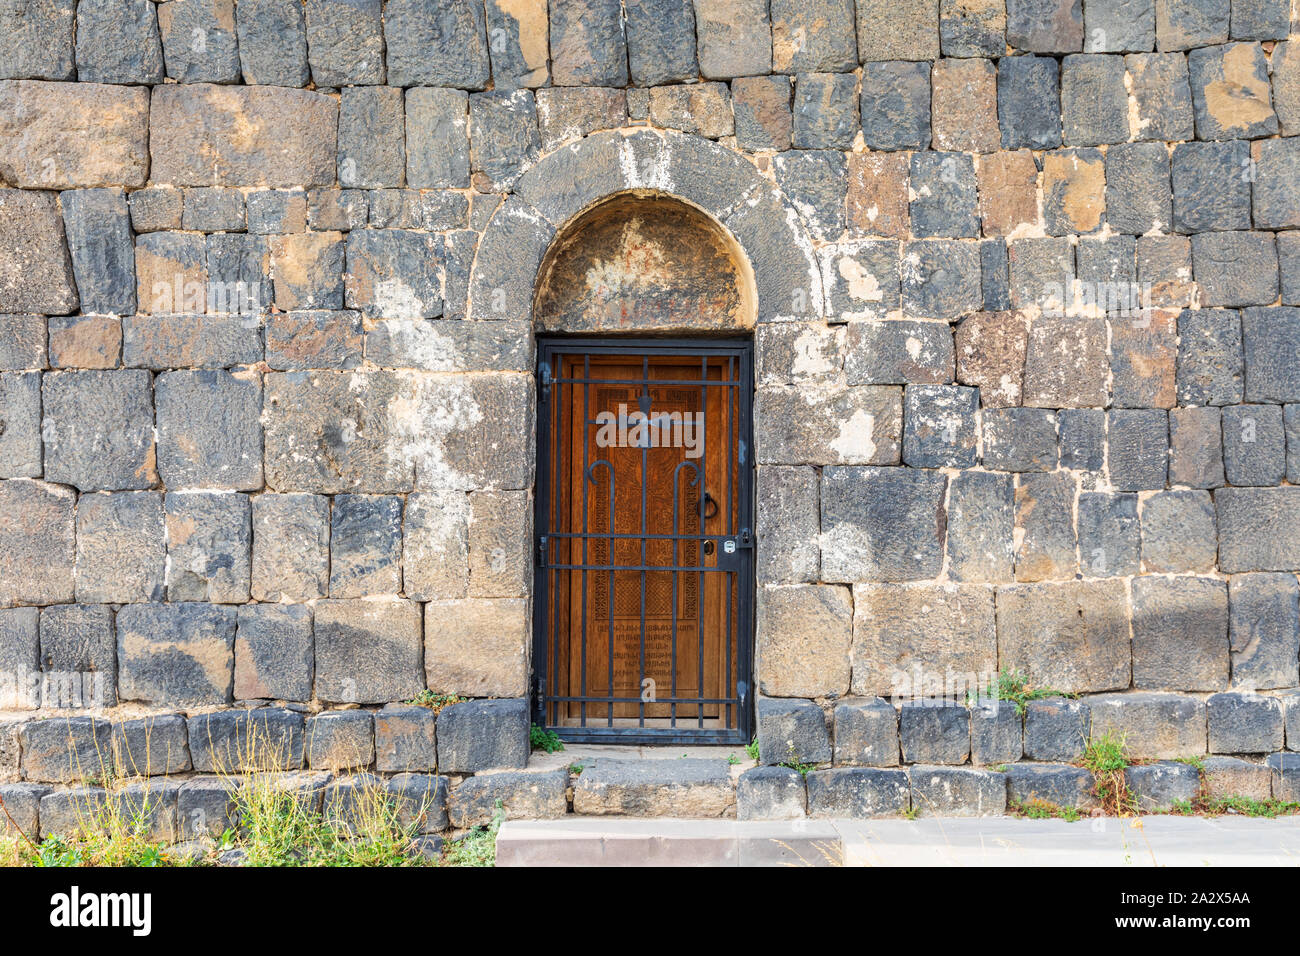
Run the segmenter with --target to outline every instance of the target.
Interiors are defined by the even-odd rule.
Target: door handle
[[[702,516],[705,520],[710,519],[716,516],[718,512],[718,506],[716,501],[709,492],[705,489],[701,510]],[[712,510],[708,510],[711,505]]]

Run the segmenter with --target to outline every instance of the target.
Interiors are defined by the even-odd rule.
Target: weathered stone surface
[[[955,332],[956,378],[961,383],[979,387],[981,402],[986,409],[1018,405],[1021,400],[1021,390],[1028,339],[1029,324],[1023,313],[1010,311],[977,313],[962,321]]]
[[[391,704],[374,713],[376,769],[383,772],[402,771],[433,771],[437,765],[436,732],[437,715],[427,707]]]
[[[901,263],[901,287],[903,312],[910,317],[930,317],[954,320],[983,308],[980,253],[978,245],[952,240],[911,241],[904,245]]]
[[[127,605],[119,611],[116,620],[120,696],[124,700],[148,704],[186,707],[228,703],[231,699],[236,616],[234,607],[192,603]]]
[[[1020,760],[1023,753],[1023,720],[1014,702],[1003,700],[981,700],[970,705],[971,763],[979,765],[998,765]]]
[[[758,506],[756,510],[757,576],[760,584],[786,584],[810,582],[817,580],[819,561],[817,538],[819,530],[819,478],[813,468],[801,466],[764,466],[758,470],[757,484]]]
[[[150,174],[153,181],[182,186],[239,186],[310,187],[334,183],[338,106],[332,98],[315,92],[274,87],[252,87],[188,84],[155,87],[151,103],[149,139],[152,162]]]
[[[848,691],[850,666],[849,651],[852,634],[852,603],[849,590],[842,587],[815,585],[767,588],[762,592],[758,607],[757,637],[761,691],[765,694],[783,697],[814,697],[841,696]]]
[[[759,763],[768,765],[782,763],[816,764],[830,761],[832,754],[826,719],[820,707],[810,700],[770,698],[763,697],[757,701],[757,737],[759,749]]]
[[[1300,308],[1273,308],[1268,310],[1249,309],[1242,313],[1241,329],[1246,378],[1243,396],[1245,401],[1265,403],[1294,402],[1300,400],[1300,369],[1294,359],[1300,349]]]
[[[1294,803],[1300,795],[1300,756],[1289,753],[1275,753],[1268,756],[1265,762],[1271,772],[1273,797]]]
[[[1004,774],[979,769],[924,765],[917,765],[908,769],[912,807],[920,815],[957,817],[1001,815],[1005,812],[1007,800],[1007,783]]]
[[[382,0],[307,0],[305,7],[309,62],[313,81],[319,87],[332,87],[356,84],[382,84],[385,78],[384,43],[382,20]]]
[[[847,167],[843,154],[830,150],[813,150],[797,149],[776,155],[773,164],[778,184],[801,215],[813,234],[820,239],[837,239],[844,229],[844,210],[847,185]]]
[[[1208,739],[1210,752],[1223,754],[1272,752],[1282,748],[1284,739],[1283,708],[1278,698],[1261,696],[1250,693],[1222,693],[1211,695],[1207,700]]]
[[[1085,7],[1085,51],[1098,53],[1152,50],[1155,42],[1155,20],[1153,0],[1093,0]]]
[[[549,79],[548,13],[546,0],[528,0],[522,3],[511,0],[488,0],[485,4],[488,45],[494,89],[506,90],[521,87],[537,87],[545,85]],[[629,4],[628,17],[630,22],[634,15]],[[690,53],[694,61],[693,35]]]
[[[1214,508],[1209,494],[1203,491],[1179,491],[1158,492],[1144,501],[1142,513],[1142,561],[1147,571],[1156,573],[1203,572],[1212,570],[1216,560],[1217,548]]]
[[[1045,153],[1043,157],[1043,189],[1044,199],[1043,218],[1046,230],[1051,235],[1084,234],[1097,231],[1104,220],[1105,185],[1103,155],[1097,149],[1070,149]]]
[[[219,837],[237,824],[235,792],[239,784],[233,777],[197,776],[186,780],[181,786],[177,796],[177,809],[181,835],[186,838]]]
[[[1170,760],[1149,764],[1130,766],[1124,769],[1125,782],[1136,801],[1138,809],[1144,812],[1167,810],[1176,803],[1188,803],[1196,798],[1200,791],[1200,778],[1197,768],[1188,764]]]
[[[1173,191],[1173,224],[1176,231],[1190,233],[1218,230],[1241,230],[1250,228],[1252,187],[1248,174],[1250,163],[1248,144],[1241,142],[1191,142],[1178,144],[1173,151],[1171,168]]]
[[[807,805],[805,778],[797,771],[789,767],[759,766],[744,772],[737,781],[736,802],[737,818],[741,820],[778,820],[801,819],[806,815]]]
[[[1199,138],[1219,140],[1256,138],[1276,134],[1278,130],[1277,118],[1271,106],[1266,57],[1258,44],[1235,43],[1192,50],[1188,55],[1188,68],[1196,119],[1196,128]]]
[[[86,312],[120,315],[135,311],[134,255],[126,201],[121,190],[116,189],[70,190],[61,197],[65,229],[82,310]]]
[[[1011,667],[1025,672],[1034,685],[1070,692],[1090,692],[1128,687],[1130,663],[1128,598],[1124,581],[1103,580],[1009,585],[998,589],[996,604],[997,609],[999,668]]]
[[[899,762],[898,714],[893,705],[884,699],[874,697],[864,700],[850,699],[837,704],[834,711],[834,761],[835,765],[896,766]]]
[[[570,0],[550,0],[550,27],[551,71],[553,82],[558,86],[625,86],[628,82],[628,50],[624,36],[620,4],[606,0],[585,4],[575,3]]]
[[[942,564],[946,476],[935,471],[850,467],[829,467],[823,471],[821,494],[823,577],[829,581],[903,581],[936,577]]]
[[[1109,466],[1112,483],[1117,490],[1132,491],[1163,489],[1166,481],[1168,453],[1168,437],[1167,414],[1163,409],[1113,409],[1108,414],[1108,446]]]
[[[1129,139],[1129,114],[1124,61],[1122,57],[1090,53],[1066,56],[1062,62],[1061,87],[1061,106],[1064,144],[1072,146],[1091,146],[1124,142]]]
[[[182,83],[233,83],[239,80],[241,71],[236,30],[234,0],[166,0],[157,5],[158,22],[168,77]]]
[[[347,87],[342,92],[339,109],[338,128],[338,177],[342,187],[371,188],[403,186],[406,163],[404,128],[403,92],[395,87]]]
[[[1241,322],[1237,313],[1223,310],[1198,310],[1181,312],[1178,320],[1179,346],[1177,365],[1177,399],[1180,404],[1215,405],[1232,405],[1243,399],[1243,375]]]
[[[5,675],[5,685],[0,696],[0,705],[7,710],[32,710],[42,705],[42,683],[39,653],[39,613],[36,607],[0,608],[0,667]],[[84,705],[82,701],[72,701]]]
[[[1300,405],[1289,404],[1284,407],[1284,427],[1287,446],[1287,466],[1286,471],[1288,482],[1295,484],[1300,482]]]
[[[0,478],[28,477],[40,477],[42,471],[41,410],[41,376],[39,372],[24,373],[0,373],[0,411],[3,428],[0,432]]]
[[[1059,70],[1056,61],[1048,57],[1018,56],[1001,58],[998,65],[998,109],[1004,149],[1048,149],[1062,144]]]
[[[336,770],[368,767],[374,758],[373,718],[370,712],[362,710],[326,711],[307,719],[305,751],[308,766],[314,770]]]
[[[508,192],[523,171],[537,159],[539,152],[539,138],[536,109],[532,93],[526,90],[517,90],[511,93],[501,92],[476,93],[469,98],[470,122],[470,156],[471,170],[478,178],[481,191]]]
[[[908,196],[908,182],[910,160],[907,154],[898,152],[848,153],[847,226],[852,233],[883,236],[902,239],[909,237],[910,227]]]
[[[320,699],[333,702],[376,703],[413,697],[425,687],[421,665],[421,632],[420,609],[414,602],[394,598],[379,600],[332,600],[319,602],[315,609],[315,693]]]
[[[73,30],[75,3],[64,0],[44,0],[31,5],[7,7],[0,15],[0,28],[9,39],[9,47],[0,63],[0,79],[75,80]]]
[[[946,385],[919,385],[908,385],[905,392],[903,463],[913,467],[973,467],[977,456],[976,418],[979,402],[979,393],[977,389]]]
[[[195,770],[208,773],[257,772],[301,769],[304,757],[304,718],[300,713],[278,708],[226,710],[190,717],[188,721],[189,748]]]
[[[1136,256],[1139,281],[1144,295],[1148,297],[1152,306],[1164,308],[1186,308],[1196,300],[1197,287],[1192,281],[1191,243],[1188,239],[1177,236],[1139,236],[1136,245]]]
[[[1004,581],[1012,578],[1014,568],[1013,537],[1014,513],[1014,490],[1012,477],[972,472],[953,477],[949,495],[947,527],[947,542],[949,574],[955,581]]]
[[[96,369],[117,367],[121,358],[122,324],[115,316],[56,316],[49,319],[50,365],[54,368],[73,368]]]
[[[27,780],[66,784],[88,779],[103,779],[112,766],[111,725],[107,720],[85,716],[30,721],[20,726],[19,735],[22,751],[22,771]]]
[[[1006,13],[1004,0],[940,0],[940,31],[942,51],[945,57],[999,57],[1006,52],[1005,32],[1006,28]]]
[[[1297,658],[1300,654],[1300,591],[1294,576],[1289,573],[1251,573],[1232,576],[1229,580],[1229,620],[1233,687],[1267,689],[1291,687],[1297,683]]]
[[[1168,229],[1173,217],[1170,180],[1170,158],[1163,143],[1129,143],[1114,145],[1108,148],[1105,161],[1105,187],[1106,221],[1118,233],[1138,235],[1157,229]]]
[[[253,546],[251,591],[253,598],[260,601],[304,601],[326,596],[328,581],[329,502],[325,497],[303,494],[262,494],[252,498]]]
[[[1156,25],[1158,49],[1163,50],[1181,50],[1209,44],[1222,43],[1227,40],[1229,27],[1229,7],[1215,0],[1156,0]]]
[[[1222,408],[1223,447],[1225,471],[1228,483],[1237,486],[1264,486],[1280,484],[1286,473],[1285,437],[1282,407],[1277,405],[1233,405]]]
[[[341,235],[336,232],[313,232],[271,237],[269,247],[274,278],[274,297],[276,309],[283,311],[318,309],[341,309],[344,302],[344,266],[345,246]]]
[[[236,6],[236,22],[239,58],[243,80],[247,84],[299,87],[305,86],[310,78],[305,20],[303,6],[290,0],[245,0]]]
[[[159,472],[168,487],[237,490],[254,490],[262,486],[262,437],[259,419],[262,407],[261,377],[252,372],[229,372],[221,370],[171,371],[159,376],[155,384],[157,419]]]
[[[636,761],[600,760],[582,772],[574,788],[574,810],[578,814],[603,815],[701,817],[723,817],[735,809],[735,791],[724,760],[703,758],[684,758],[675,760],[650,760]]]
[[[334,598],[355,598],[375,594],[394,594],[401,590],[400,542],[402,518],[402,500],[393,496],[365,495],[338,495],[333,502],[330,539],[330,596]]]
[[[1139,527],[1137,495],[1099,492],[1083,492],[1078,499],[1078,543],[1081,571],[1088,577],[1128,576],[1139,572]]]
[[[1280,531],[1300,518],[1300,497],[1289,488],[1221,489],[1214,494],[1220,539],[1220,568],[1224,573],[1291,570],[1300,565],[1300,551],[1296,548],[1293,537]]]
[[[1209,799],[1220,799],[1228,797],[1243,797],[1256,800],[1268,800],[1271,796],[1270,769],[1267,765],[1232,757],[1214,755],[1205,759],[1202,777]]]
[[[1007,766],[1005,770],[1008,800],[1014,804],[1049,804],[1056,807],[1088,809],[1098,805],[1093,792],[1093,775],[1081,767],[1047,763],[1043,764],[1021,763]]]
[[[112,609],[105,605],[55,605],[40,610],[39,651],[40,667],[43,672],[41,692],[43,706],[51,708],[111,707],[117,705],[117,681],[116,648]]]
[[[384,32],[389,83],[395,86],[442,86],[473,90],[485,89],[490,77],[489,54],[483,5],[465,0],[389,0],[384,9]]]
[[[74,511],[76,502],[75,494],[69,489],[37,481],[0,481],[0,605],[63,603],[73,601],[75,553]]]
[[[428,687],[435,692],[476,697],[508,697],[524,695],[527,689],[527,666],[529,631],[526,599],[521,598],[470,598],[430,601],[425,608],[424,641],[424,668]]]
[[[913,234],[920,238],[940,236],[959,237],[974,237],[978,235],[977,190],[973,159],[965,153],[915,152],[910,163],[911,194],[910,213]]]
[[[1081,0],[1007,0],[1007,44],[1015,49],[1039,53],[1067,53],[1082,49],[1084,34],[1083,10]]]
[[[56,835],[72,837],[93,830],[93,820],[103,815],[108,805],[108,796],[103,788],[95,786],[77,786],[66,790],[55,790],[46,794],[41,798],[40,817],[42,837]]]
[[[234,647],[234,695],[236,699],[274,699],[304,701],[312,698],[312,680],[314,663],[312,614],[310,609],[302,606],[263,604],[242,606],[238,610],[238,625]]]
[[[208,293],[207,252],[204,237],[195,234],[170,231],[161,231],[144,235],[136,241],[137,308],[143,313],[205,313]]]
[[[442,314],[443,305],[441,276],[442,246],[439,237],[406,229],[373,229],[350,232],[347,242],[346,305],[372,318],[403,319],[433,318]]]
[[[1224,690],[1228,684],[1229,661],[1227,588],[1222,581],[1206,578],[1151,578],[1136,578],[1133,583],[1133,668],[1134,686],[1141,688],[1196,690]]]
[[[1271,58],[1273,104],[1279,120],[1281,133],[1286,136],[1293,136],[1300,131],[1300,43],[1288,41],[1275,45]]]
[[[899,733],[903,762],[911,763],[963,764],[970,757],[970,716],[965,704],[942,701],[904,701],[899,716]]]
[[[991,153],[998,149],[1000,141],[997,110],[996,87],[997,72],[993,61],[988,59],[944,59],[935,62],[932,74],[933,145],[935,149]]]
[[[29,314],[0,315],[0,370],[44,369],[47,364],[47,353],[46,340],[47,324],[44,316]]]
[[[1107,403],[1106,377],[1108,362],[1106,353],[1107,333],[1105,321],[1099,318],[1043,315],[1031,323],[1026,347],[1023,404],[1027,406],[1052,408],[1101,406]],[[1014,285],[1017,243],[1011,243]]]
[[[452,773],[471,773],[494,768],[521,768],[526,766],[529,749],[529,718],[527,700],[523,698],[512,699],[472,701],[455,704],[443,710],[438,716],[437,737],[439,770]]]
[[[1112,399],[1115,406],[1143,408],[1171,408],[1176,400],[1177,312],[1148,310],[1140,318],[1118,317],[1110,322],[1112,386]]]
[[[1169,481],[1171,485],[1185,485],[1195,488],[1213,488],[1224,484],[1220,409],[1213,407],[1173,408],[1169,412],[1170,446]]]
[[[738,146],[748,150],[785,150],[790,148],[793,125],[791,107],[791,79],[785,76],[736,78],[731,84],[731,91],[735,133]],[[539,98],[539,113],[542,104]]]
[[[845,0],[818,0],[812,3],[799,3],[792,0],[776,0],[771,5],[772,33],[772,70],[779,73],[830,72],[850,72],[857,67],[858,61],[855,34],[854,4]]]
[[[448,815],[451,825],[458,828],[487,825],[493,819],[498,803],[506,819],[559,819],[568,812],[565,792],[569,782],[568,773],[562,770],[543,772],[500,772],[475,775],[464,780],[451,791],[448,803]]]
[[[266,362],[270,368],[278,370],[293,370],[335,368],[341,369],[354,368],[361,364],[364,342],[361,315],[352,311],[301,311],[275,315],[268,320],[266,327]],[[385,365],[399,364],[395,362],[376,362]]]
[[[730,93],[726,83],[707,82],[698,84],[655,87],[649,91],[649,115],[653,125],[669,129],[675,129],[694,135],[715,138],[731,135],[734,130]]]
[[[978,169],[980,211],[983,233],[988,236],[1005,236],[1026,225],[1035,225],[1038,220],[1038,170],[1032,153],[1026,150],[992,152],[980,158]]]
[[[77,527],[77,600],[89,603],[138,603],[163,600],[164,566],[166,557],[165,530],[161,495],[150,492],[128,492],[112,494],[83,495],[78,504]]]
[[[916,383],[937,384],[951,381],[953,376],[953,336],[947,323],[903,320],[849,322],[845,343],[844,374],[848,384],[907,384]],[[839,270],[854,273],[852,265],[846,265],[841,257]],[[855,264],[861,257],[854,257]]]
[[[1075,761],[1083,752],[1089,736],[1089,712],[1087,702],[1056,697],[1027,702],[1024,720],[1024,756],[1032,760],[1049,761]]]
[[[1076,570],[1076,539],[1073,520],[1075,485],[1072,476],[1062,472],[1046,473],[1025,473],[1018,479],[1016,493],[1016,581],[1033,581],[1073,577]]]
[[[81,82],[121,84],[149,84],[162,82],[164,75],[164,61],[154,3],[144,0],[88,0],[77,5],[76,36],[77,75]]]
[[[927,63],[891,61],[863,63],[860,102],[860,120],[865,145],[870,149],[881,150],[925,149],[932,141],[930,69]]]
[[[857,7],[857,36],[858,56],[863,62],[889,60],[911,60],[922,61],[938,59],[940,48],[939,25],[939,5],[937,0],[907,0],[901,3],[886,3],[881,0],[862,0]]]
[[[43,378],[43,434],[45,445],[45,477],[52,481],[74,485],[83,490],[118,490],[148,488],[156,482],[151,385],[149,373],[142,371],[89,371],[50,373]]]
[[[423,774],[401,774],[386,780],[367,773],[340,778],[328,784],[323,793],[322,811],[327,821],[349,833],[362,830],[368,826],[377,802],[382,801],[393,808],[397,825],[417,834],[446,829],[448,778]],[[328,780],[329,774],[322,774],[323,779]]]
[[[0,289],[0,311],[64,314],[76,311],[79,299],[55,193],[0,189]]]
[[[809,817],[832,817],[865,818],[896,815],[905,812],[910,807],[910,790],[907,772],[895,769],[836,768],[810,772],[807,778]]]
[[[1057,413],[1042,409],[1010,407],[986,409],[982,415],[983,437],[983,462],[988,469],[1013,472],[1053,471],[1057,462]]]
[[[772,60],[771,27],[768,4],[759,0],[694,0],[696,33],[700,75],[706,79],[723,79],[766,74],[771,70]]]
[[[792,141],[797,149],[849,149],[857,134],[859,122],[859,109],[856,78],[849,74],[817,73],[800,73],[795,80]]]
[[[1101,409],[1062,409],[1058,416],[1060,447],[1060,462],[1062,467],[1079,470],[1098,471],[1102,469],[1105,459],[1105,412]]]
[[[757,423],[758,461],[763,464],[796,463],[831,464],[891,464],[899,462],[902,419],[902,390],[895,387],[879,386],[825,387],[771,386],[759,390],[755,410]]]
[[[51,787],[33,783],[9,783],[0,786],[0,799],[8,812],[0,826],[0,834],[11,837],[21,834],[34,841],[40,838],[39,821],[39,805],[43,797],[51,793]]]
[[[113,724],[112,732],[113,763],[118,774],[126,776],[152,776],[183,772],[191,769],[186,718],[178,714],[166,714],[128,720]]]

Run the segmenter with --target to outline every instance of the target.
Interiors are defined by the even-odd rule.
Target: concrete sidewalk
[[[998,817],[973,819],[748,821],[609,818],[575,818],[545,821],[509,821],[502,826],[497,843],[498,866],[773,866],[1054,866],[1300,866],[1300,818],[1254,819],[1231,817],[1206,818],[1157,816],[1131,819],[1099,818],[1075,822]]]

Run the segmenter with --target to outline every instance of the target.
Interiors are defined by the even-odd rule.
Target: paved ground
[[[498,840],[498,865],[712,865],[879,866],[902,865],[969,866],[1300,866],[1300,819],[1192,818],[1160,816],[1122,821],[1106,818],[1069,823],[1055,820],[1032,821],[1014,818],[758,822],[609,818],[575,818],[553,821],[510,821],[502,827]]]

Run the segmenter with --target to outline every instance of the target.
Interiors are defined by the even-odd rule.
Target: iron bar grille
[[[749,341],[706,341],[549,339],[539,342],[536,594],[534,650],[534,721],[573,742],[745,744],[750,739],[753,608],[752,350]]]

